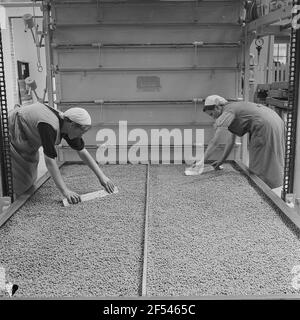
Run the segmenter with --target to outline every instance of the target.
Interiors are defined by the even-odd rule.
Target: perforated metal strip
[[[299,86],[300,58],[300,31],[293,28],[291,28],[290,56],[289,79],[288,102],[288,108],[286,128],[286,140],[284,180],[283,185],[282,199],[285,200],[286,194],[293,193],[294,175],[295,160],[296,138],[297,123],[298,103],[299,95],[298,90]],[[293,0],[293,6],[300,5],[300,0]],[[295,17],[296,13],[293,13],[292,19]]]
[[[0,133],[0,144],[1,174],[2,180],[3,196],[10,196],[13,202],[13,183],[12,168],[10,152],[10,144],[8,122],[8,112],[6,94],[5,78],[4,69],[4,63],[3,52],[2,39],[1,28],[0,31],[0,105],[1,109],[0,118],[0,124],[1,128]]]

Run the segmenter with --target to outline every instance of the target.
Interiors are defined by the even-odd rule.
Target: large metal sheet
[[[80,72],[64,73],[60,74],[60,96],[62,100],[75,100],[82,101],[102,99],[107,100],[140,100],[169,99],[180,100],[184,99],[203,98],[208,95],[217,93],[228,98],[235,98],[237,90],[237,75],[235,71],[224,71],[217,70],[213,71],[197,71],[187,72],[177,71],[154,72],[146,71],[137,73],[136,71],[129,72],[119,71],[114,73],[108,72],[94,72],[90,73]],[[151,77],[155,76],[159,78],[160,87],[156,90],[150,91],[138,88],[138,76]]]
[[[137,68],[151,68],[155,67],[160,68],[179,67],[191,67],[195,64],[201,67],[236,67],[240,60],[240,47],[226,48],[206,48],[201,46],[197,48],[197,52],[195,55],[195,49],[192,45],[190,48],[150,48],[100,48],[85,48],[67,49],[57,50],[54,63],[60,68],[97,68],[100,64],[102,67],[115,68],[122,68],[126,67]]]
[[[234,2],[173,2],[143,2],[143,1],[132,3],[127,2],[121,3],[104,3],[100,1],[97,6],[96,2],[88,4],[84,3],[72,4],[65,4],[57,5],[55,12],[55,19],[57,24],[95,24],[100,22],[121,23],[138,22],[147,23],[172,23],[193,22],[198,21],[202,23],[236,23],[238,20],[240,9]]]
[[[205,128],[205,144],[213,137],[212,119],[202,113],[200,105],[186,104],[147,104],[137,105],[129,101],[178,100],[191,100],[195,98],[204,98],[210,94],[219,94],[234,100],[239,95],[241,79],[239,65],[242,59],[242,47],[230,48],[206,48],[199,46],[196,53],[195,47],[185,47],[181,45],[196,42],[212,43],[236,43],[243,39],[243,29],[237,24],[242,3],[238,1],[136,1],[86,1],[72,1],[76,4],[60,2],[54,5],[54,17],[57,25],[52,38],[54,58],[54,63],[61,72],[56,73],[57,100],[62,102],[75,101],[75,102],[101,100],[123,101],[123,103],[110,105],[81,104],[91,114],[94,127],[85,135],[86,145],[95,146],[97,132],[102,128],[110,128],[118,134],[118,121],[127,119],[129,129],[142,128],[149,134],[153,128],[178,128],[182,130],[190,128]],[[149,46],[129,48],[127,44],[145,44]],[[60,48],[55,45],[73,45],[72,49]],[[173,44],[179,47],[163,47],[162,44]],[[58,107],[63,110],[70,106],[59,104]],[[89,47],[93,44],[101,44],[100,50],[97,46]],[[207,69],[197,70],[194,66]],[[112,48],[106,45],[120,46]]]
[[[57,44],[71,44],[102,43],[118,43],[122,44],[127,43],[162,43],[166,42],[171,43],[180,43],[184,42],[193,43],[194,41],[213,42],[236,42],[242,39],[242,30],[240,27],[220,26],[200,26],[187,24],[182,26],[178,25],[139,25],[135,26],[129,25],[115,25],[107,26],[103,25],[93,26],[86,26],[58,27],[53,34],[53,41]]]
[[[138,105],[112,105],[108,104],[100,105],[92,105],[80,104],[80,106],[86,109],[92,117],[92,124],[95,125],[101,123],[107,124],[112,123],[118,123],[118,121],[128,121],[128,123],[142,124],[146,123],[167,124],[171,124],[173,123],[183,125],[195,122],[210,125],[214,122],[207,114],[202,111],[202,106],[191,104],[183,104],[179,106],[161,104],[157,103],[158,104]],[[60,110],[65,111],[73,105],[64,105],[60,106]]]

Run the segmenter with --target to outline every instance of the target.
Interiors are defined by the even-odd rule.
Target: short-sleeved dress
[[[13,178],[13,185],[14,191],[17,196],[23,193],[29,189],[37,178],[37,170],[39,159],[39,148],[43,146],[45,155],[56,158],[55,145],[59,144],[63,137],[73,149],[80,150],[84,148],[84,141],[80,138],[73,141],[61,134],[61,128],[63,121],[60,117],[57,111],[37,102],[33,104],[16,108],[9,113],[9,122],[10,144]],[[50,150],[51,154],[47,154],[47,150]]]
[[[249,132],[249,169],[272,188],[276,188],[282,186],[283,182],[284,164],[285,140],[285,126],[283,121],[277,113],[271,109],[262,105],[249,102],[234,102],[226,105],[220,117],[216,121],[216,126],[226,128],[232,133],[240,137]]]

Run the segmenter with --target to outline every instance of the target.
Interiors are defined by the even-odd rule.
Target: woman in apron
[[[37,168],[39,160],[39,149],[42,145],[45,158],[46,166],[54,181],[63,196],[67,198],[70,203],[76,203],[80,201],[80,196],[68,188],[64,182],[60,173],[56,160],[57,155],[55,146],[59,144],[62,138],[66,140],[70,147],[77,151],[84,163],[88,165],[95,174],[107,192],[112,193],[114,189],[114,185],[108,177],[106,177],[96,162],[85,148],[84,142],[82,136],[91,126],[91,118],[87,111],[81,108],[71,108],[63,113],[57,111],[43,104],[38,102],[31,105],[16,108],[9,113],[9,125],[14,191],[17,197],[29,189],[33,184],[37,177]]]
[[[230,103],[221,96],[213,95],[206,98],[203,111],[216,120],[216,132],[209,144],[202,160],[192,166],[196,171],[198,166],[211,156],[217,146],[223,134],[223,128],[228,129],[230,133],[224,152],[220,160],[214,162],[213,165],[216,169],[224,162],[230,153],[234,145],[236,136],[240,137],[249,132],[249,169],[266,183],[272,189],[282,186],[283,182],[284,164],[285,136],[285,129],[284,122],[274,110],[262,105],[249,102],[238,102]]]

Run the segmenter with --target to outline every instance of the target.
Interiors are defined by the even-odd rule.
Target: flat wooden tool
[[[202,171],[200,171],[200,168],[194,167],[196,168],[192,168],[190,167],[185,169],[185,175],[189,176],[194,175],[200,175],[207,172],[222,170],[224,168],[221,166],[217,169],[210,165],[205,165]]]
[[[97,191],[81,195],[80,198],[81,198],[81,202],[78,203],[91,200],[97,198],[102,198],[111,194],[104,190],[99,190],[101,191]],[[64,198],[62,201],[64,206],[70,206],[70,204],[67,199],[68,198]],[[118,190],[115,186],[114,191],[112,194],[118,193]]]

